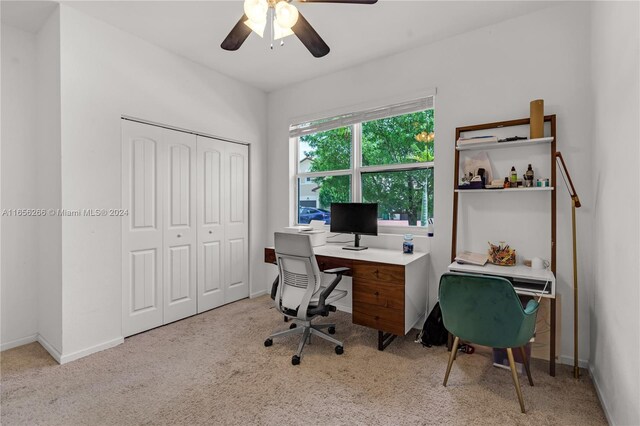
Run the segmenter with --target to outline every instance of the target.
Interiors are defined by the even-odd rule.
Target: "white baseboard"
[[[116,346],[124,342],[124,338],[120,337],[82,350],[69,354],[62,355],[58,350],[41,335],[35,334],[36,335],[29,336],[9,342],[4,343],[1,345],[2,351],[38,341],[37,342],[60,364],[64,364],[103,350]]]
[[[38,338],[38,333],[35,334],[0,344],[0,351],[3,351],[31,343],[36,342]]]
[[[39,343],[60,365],[61,361],[61,357],[62,359],[60,352],[53,347],[43,336],[39,335],[37,337],[38,344]]]
[[[263,295],[267,294],[267,289],[263,290],[250,294],[249,298],[252,299],[259,297]]]
[[[610,415],[610,411],[601,391],[598,382],[594,373],[593,374],[593,369],[591,365],[588,365],[588,370],[597,395],[608,423],[608,424],[613,425],[615,424],[612,419]]]
[[[61,364],[63,364],[79,359],[97,352],[111,348],[124,343],[124,337],[119,337],[109,341],[101,343],[85,349],[68,354],[63,355],[58,362]]]
[[[559,362],[564,365],[568,365],[572,366],[574,365],[574,361],[573,357],[569,356],[561,355],[559,357]],[[578,362],[579,367],[587,369],[589,366],[588,360],[579,359]]]

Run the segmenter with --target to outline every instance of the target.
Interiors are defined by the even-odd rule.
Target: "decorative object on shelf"
[[[530,165],[529,163],[528,168],[523,177],[524,183],[524,187],[533,187],[534,177],[534,173],[531,164]]]
[[[469,179],[470,182],[474,182],[475,176],[480,175],[481,186],[478,188],[477,184],[471,187],[465,187],[469,189],[478,189],[484,188],[484,184],[487,182],[491,182],[493,178],[493,174],[489,158],[486,152],[482,151],[471,157],[465,158],[464,163],[460,171],[461,176],[467,176],[471,175],[474,179]]]
[[[556,151],[556,161],[561,171],[561,174],[566,185],[572,202],[572,237],[573,259],[573,275],[574,297],[574,378],[578,379],[580,375],[578,360],[578,298],[577,255],[576,208],[581,207],[581,204],[561,153]]]
[[[498,142],[510,142],[522,140],[528,140],[528,138],[527,137],[517,136],[513,136],[515,137],[510,137],[499,139]]]
[[[544,102],[541,98],[530,102],[530,139],[542,138],[544,135]]]
[[[484,136],[477,136],[466,138],[459,138],[457,141],[457,146],[472,145],[478,143],[494,143],[498,142],[497,136],[486,135]]]
[[[403,248],[403,253],[406,254],[413,254],[414,250],[413,235],[411,234],[406,234],[404,235]]]
[[[547,178],[540,178],[536,180],[538,181],[537,182],[536,186],[539,187],[549,187],[549,179]]]
[[[489,241],[488,261],[493,264],[501,266],[514,266],[516,263],[516,251],[507,244],[505,242],[501,242],[497,245],[493,244]]]
[[[542,270],[546,269],[550,265],[548,261],[545,260],[538,257],[534,257],[531,261],[531,268],[534,269],[538,270]]]

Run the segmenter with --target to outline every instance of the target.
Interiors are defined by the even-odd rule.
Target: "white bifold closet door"
[[[123,187],[123,208],[129,209],[129,216],[124,218],[123,244],[123,332],[125,336],[133,334],[195,314],[197,310],[195,206],[196,190],[196,139],[194,135],[129,121],[123,121]]]
[[[123,160],[122,197],[123,209],[129,209],[129,215],[123,218],[123,335],[127,336],[165,324],[248,296],[248,148],[244,146],[150,125],[122,120],[122,154]]]
[[[246,146],[198,136],[197,142],[198,206],[197,220],[198,232],[198,312],[202,312],[249,296],[248,280],[248,150]]]

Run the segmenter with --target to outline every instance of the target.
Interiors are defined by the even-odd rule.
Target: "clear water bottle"
[[[403,249],[403,253],[406,254],[413,254],[414,249],[413,236],[412,234],[405,234],[404,236]]]

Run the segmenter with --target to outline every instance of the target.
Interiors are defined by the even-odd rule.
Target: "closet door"
[[[225,278],[224,285],[225,303],[235,301],[249,296],[248,275],[248,146],[227,142],[225,149],[226,174],[228,193],[223,217],[225,228]]]
[[[225,178],[225,142],[205,137],[197,137],[197,212],[198,234],[197,250],[198,262],[198,313],[220,306],[225,303],[223,283],[225,279],[224,271],[225,267],[225,232],[223,217],[224,200],[228,197]]]
[[[164,256],[164,324],[195,314],[197,309],[196,272],[196,212],[195,208],[196,194],[196,135],[164,129],[160,129],[164,135],[166,154],[163,165],[166,178],[164,198],[164,230],[163,234]]]
[[[160,128],[122,120],[122,154],[123,162],[122,191],[122,208],[129,210],[129,214],[122,219],[122,247],[123,325],[123,335],[128,336],[163,324],[163,275],[162,268],[163,246],[163,183],[160,163],[164,150]]]

